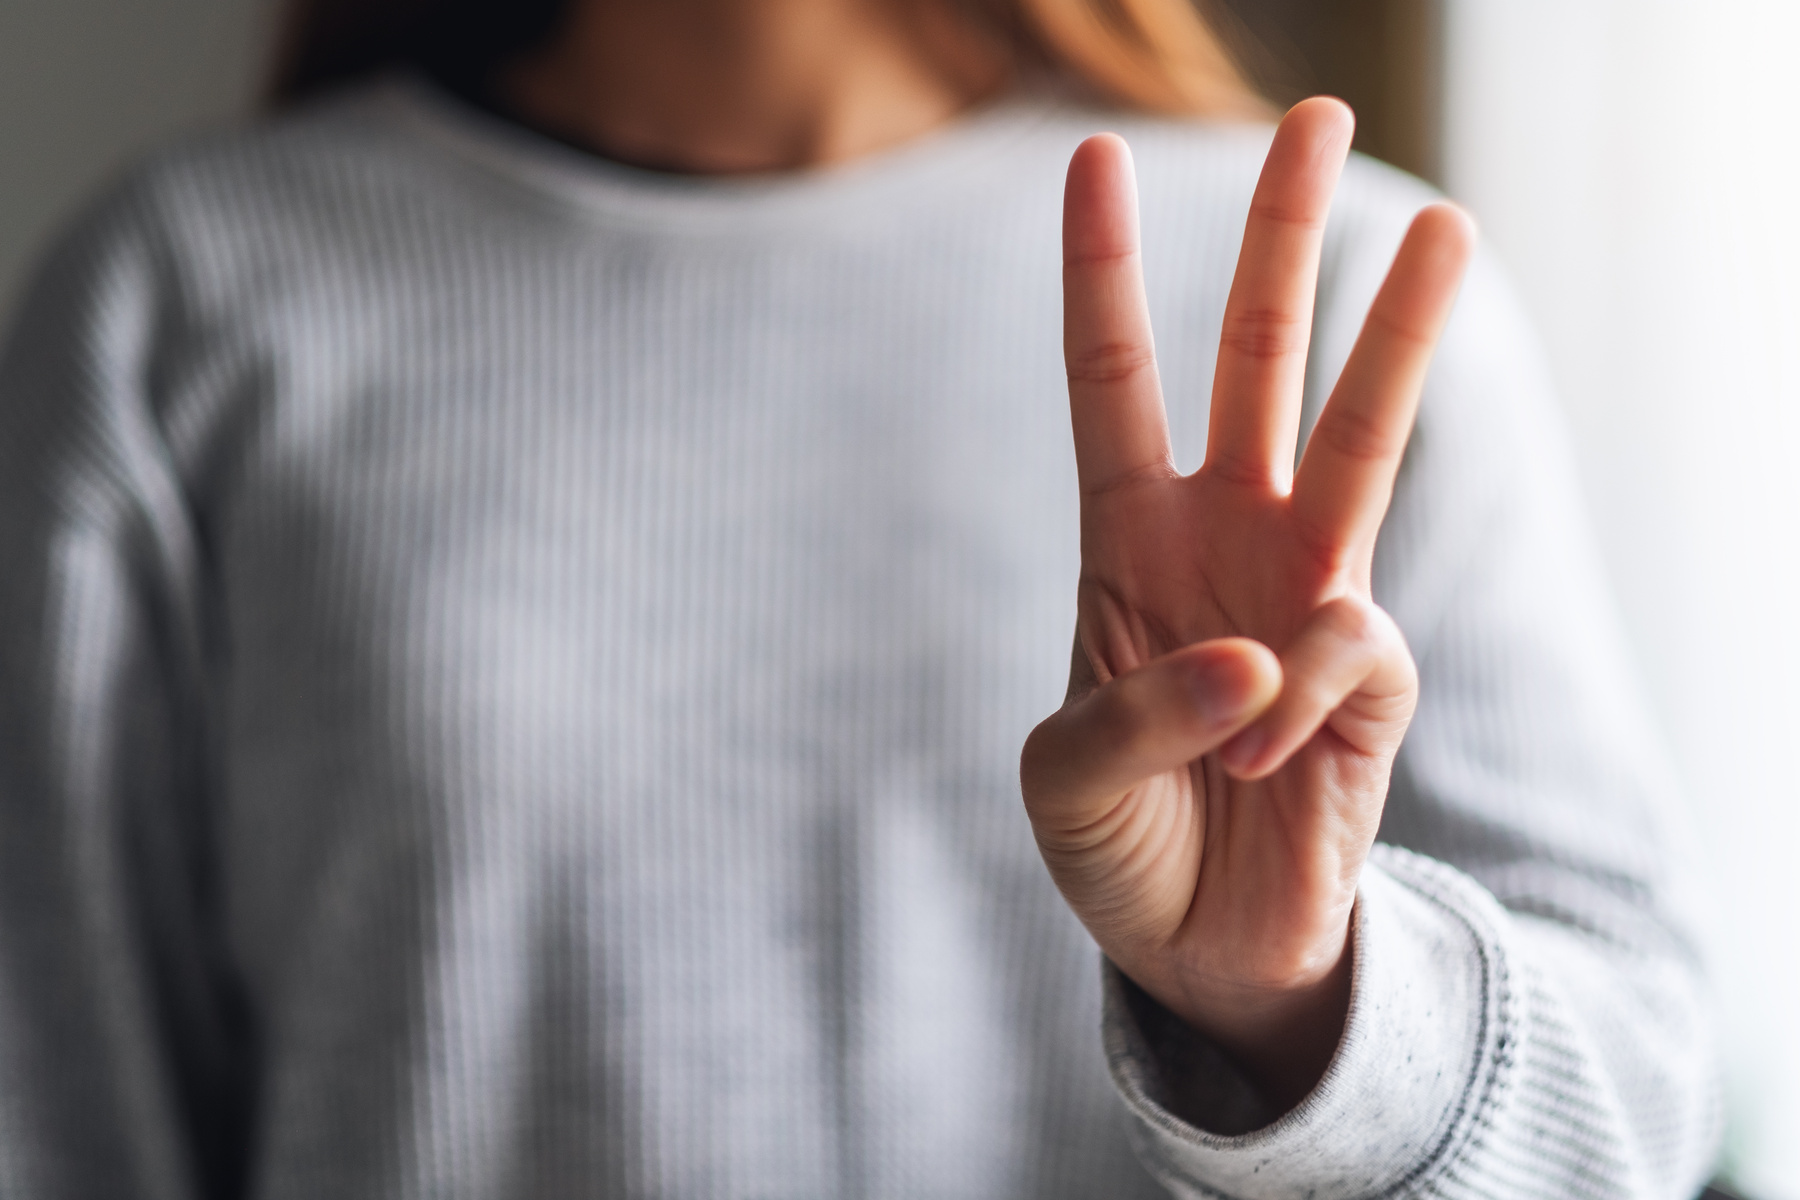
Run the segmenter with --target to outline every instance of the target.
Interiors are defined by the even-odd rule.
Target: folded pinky
[[[1390,616],[1370,600],[1342,596],[1319,607],[1280,656],[1283,691],[1261,716],[1224,746],[1220,756],[1228,772],[1241,779],[1257,779],[1275,772],[1329,722],[1359,752],[1374,754],[1394,750],[1412,712],[1417,692],[1416,668],[1402,634]]]

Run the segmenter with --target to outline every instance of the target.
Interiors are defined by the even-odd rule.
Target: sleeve
[[[1376,558],[1376,595],[1405,630],[1421,670],[1421,704],[1397,764],[1378,844],[1361,881],[1352,934],[1354,977],[1348,1025],[1329,1070],[1311,1095],[1285,1114],[1268,1109],[1227,1058],[1107,967],[1105,1045],[1142,1160],[1176,1197],[1693,1197],[1706,1179],[1719,1141],[1720,1112],[1710,1008],[1693,930],[1694,874],[1683,860],[1682,810],[1632,681],[1547,373],[1524,321],[1493,264],[1478,261],[1437,358]],[[1321,307],[1361,317],[1399,232],[1392,228],[1360,267],[1340,257],[1321,282]],[[1316,332],[1322,379],[1335,378],[1357,325],[1334,316]]]
[[[244,1131],[241,1030],[211,917],[200,545],[156,417],[154,399],[176,293],[143,206],[124,194],[83,224],[50,260],[0,351],[0,922],[0,1196],[178,1200],[231,1192]]]

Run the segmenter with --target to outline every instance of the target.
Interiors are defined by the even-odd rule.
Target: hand
[[[1291,1106],[1319,1080],[1341,1035],[1349,998],[1348,928],[1361,870],[1378,827],[1392,763],[1416,703],[1417,672],[1399,630],[1370,597],[1371,556],[1435,342],[1448,315],[1475,237],[1469,219],[1447,203],[1428,207],[1415,218],[1296,470],[1292,470],[1323,222],[1351,139],[1352,116],[1340,102],[1315,98],[1293,108],[1279,126],[1255,193],[1223,322],[1204,465],[1185,476],[1173,464],[1141,276],[1130,153],[1115,135],[1090,137],[1074,154],[1065,191],[1065,348],[1081,497],[1081,548],[1077,638],[1068,701],[1029,736],[1021,761],[1025,802],[1043,857],[1063,894],[1112,962],[1166,1008],[1234,1053],[1275,1102]]]

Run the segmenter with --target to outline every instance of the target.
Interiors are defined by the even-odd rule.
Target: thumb
[[[1248,638],[1221,638],[1189,646],[1162,656],[1089,692],[1042,722],[1027,739],[1021,761],[1021,782],[1028,814],[1039,833],[1073,832],[1103,817],[1120,794],[1147,778],[1182,766],[1215,749],[1261,714],[1280,693],[1282,673],[1278,658],[1264,645]]]

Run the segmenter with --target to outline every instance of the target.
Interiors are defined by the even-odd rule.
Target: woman
[[[1025,0],[989,8],[866,0],[575,0],[523,9],[468,3],[296,6],[279,119],[160,159],[89,216],[48,266],[0,365],[7,615],[4,646],[0,1191],[27,1196],[1574,1195],[1687,1195],[1704,1176],[1714,1133],[1710,1050],[1656,761],[1627,694],[1546,388],[1501,285],[1478,266],[1410,422],[1470,241],[1453,209],[1426,208],[1375,294],[1422,189],[1354,161],[1323,224],[1350,133],[1341,105],[1307,102],[1270,137],[1209,32],[1180,0]],[[1061,416],[1055,255],[1063,168],[1064,351],[1075,438]],[[1145,184],[1141,273],[1129,156],[1101,126],[1123,129]],[[1064,706],[1057,663],[1073,623],[1078,637]]]

